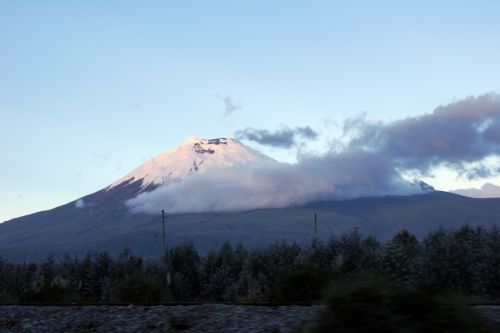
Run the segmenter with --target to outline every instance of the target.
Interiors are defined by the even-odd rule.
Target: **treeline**
[[[189,243],[172,248],[162,259],[154,260],[139,257],[127,250],[117,256],[111,256],[108,252],[90,253],[83,257],[66,256],[57,261],[49,257],[42,263],[29,263],[15,264],[0,260],[0,302],[134,302],[189,301],[207,300],[218,301],[308,301],[321,299],[326,288],[336,281],[352,280],[361,277],[382,277],[396,286],[429,291],[457,291],[494,299],[500,297],[500,232],[494,227],[489,229],[465,226],[456,231],[441,229],[429,233],[422,241],[406,231],[401,231],[391,239],[382,243],[371,237],[362,235],[357,229],[342,235],[333,237],[326,241],[313,240],[309,246],[301,247],[295,244],[277,243],[261,249],[252,249],[224,244],[221,248],[202,255]]]

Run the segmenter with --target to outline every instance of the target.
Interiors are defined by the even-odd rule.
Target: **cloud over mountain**
[[[173,213],[213,211],[234,211],[261,208],[275,208],[303,204],[312,201],[398,194],[409,194],[419,192],[419,187],[405,180],[402,175],[405,171],[414,170],[426,175],[434,166],[445,165],[458,171],[469,172],[468,177],[479,177],[498,173],[498,169],[488,169],[480,163],[484,158],[500,154],[500,135],[498,131],[500,122],[500,96],[493,94],[487,94],[477,97],[472,97],[436,108],[432,113],[388,123],[367,121],[363,118],[347,120],[345,124],[341,144],[321,155],[301,157],[296,164],[276,163],[255,163],[232,168],[219,167],[210,169],[203,173],[194,174],[168,186],[162,186],[151,192],[143,193],[128,203],[134,211],[155,212],[164,208]],[[238,136],[261,144],[287,148],[293,146],[297,137],[315,139],[318,133],[307,127],[292,129],[288,128],[275,132],[264,130],[247,129],[240,132]],[[468,168],[469,163],[476,163],[475,168]]]
[[[495,94],[488,94],[477,97],[472,97],[436,108],[431,114],[408,118],[387,124],[358,121],[346,131],[354,132],[354,136],[345,149],[362,149],[366,151],[374,151],[393,161],[396,166],[403,168],[414,168],[426,172],[430,167],[443,163],[449,166],[459,169],[467,163],[478,161],[490,155],[496,155],[500,153],[500,96]]]

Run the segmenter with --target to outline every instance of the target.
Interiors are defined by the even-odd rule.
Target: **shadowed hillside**
[[[250,247],[260,247],[281,239],[305,245],[314,235],[314,213],[318,214],[318,237],[323,240],[334,234],[339,234],[356,227],[362,232],[385,240],[400,230],[405,228],[419,237],[426,235],[428,231],[441,226],[455,228],[465,224],[490,226],[500,221],[500,199],[474,199],[442,192],[435,192],[426,194],[409,196],[366,198],[342,201],[312,203],[301,207],[278,209],[265,209],[234,213],[207,213],[168,215],[166,223],[167,241],[170,246],[191,240],[199,250],[204,251],[218,247],[225,241],[243,244]],[[14,219],[0,225],[0,256],[11,260],[42,259],[51,254],[58,256],[67,253],[82,255],[88,251],[107,250],[114,254],[127,247],[140,256],[158,256],[162,250],[161,215],[130,214],[123,203],[125,199],[135,194],[140,185],[136,182],[126,186],[118,186],[109,191],[100,191],[83,198],[86,204],[81,208],[77,208],[74,202],[53,209]]]

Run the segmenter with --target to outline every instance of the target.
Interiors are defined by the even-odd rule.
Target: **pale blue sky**
[[[106,186],[152,156],[178,145],[189,136],[214,137],[229,136],[246,127],[273,129],[308,125],[322,132],[323,142],[344,119],[366,112],[370,119],[392,120],[431,112],[436,106],[468,96],[500,91],[500,2],[496,1],[354,1],[22,1],[0,0],[0,221],[62,204]],[[223,117],[223,97],[229,97],[243,106],[227,118]],[[266,150],[270,155],[283,160],[293,160],[294,152]]]

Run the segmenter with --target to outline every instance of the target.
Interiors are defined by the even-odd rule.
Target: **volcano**
[[[230,168],[242,166],[250,164],[265,164],[278,163],[269,157],[252,148],[242,144],[236,139],[221,138],[213,139],[202,139],[198,137],[191,137],[185,141],[182,145],[177,148],[169,150],[157,156],[146,162],[125,176],[111,184],[106,190],[111,190],[116,187],[140,182],[140,191],[149,190],[158,186],[178,181],[195,173],[202,173],[213,168]]]
[[[150,194],[163,189],[174,189],[177,184],[191,180],[196,184],[197,178],[213,169],[223,173],[244,169],[251,170],[255,167],[277,168],[283,164],[236,140],[228,138],[206,139],[191,137],[178,147],[167,151],[151,159],[105,188],[61,206],[10,220],[0,224],[0,257],[15,261],[44,259],[48,255],[60,256],[67,254],[80,256],[90,251],[108,251],[115,254],[128,247],[137,255],[149,257],[162,255],[162,223],[160,210],[134,210],[130,204],[139,198],[147,202]],[[415,195],[370,197],[345,200],[304,201],[292,206],[277,205],[273,208],[248,209],[227,211],[212,211],[184,212],[167,215],[166,226],[167,245],[172,246],[189,240],[202,252],[217,247],[227,241],[254,247],[264,246],[276,241],[307,243],[313,238],[313,215],[318,215],[318,238],[324,239],[357,227],[363,232],[382,239],[390,237],[401,229],[407,229],[421,237],[430,230],[441,226],[454,228],[467,223],[473,225],[492,225],[500,220],[500,199],[475,199],[449,193],[436,191],[429,185],[420,183],[421,191]],[[175,199],[180,202],[189,200],[189,194],[184,193]]]

